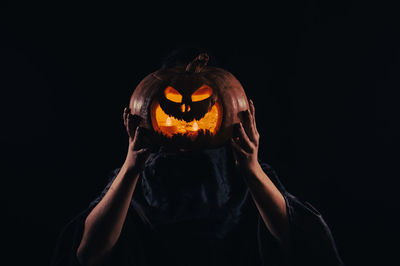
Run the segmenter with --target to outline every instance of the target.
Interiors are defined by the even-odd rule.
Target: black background
[[[399,32],[396,8],[383,4],[348,1],[288,1],[278,4],[265,3],[261,6],[234,4],[219,5],[200,2],[177,6],[153,3],[148,5],[112,6],[94,4],[64,5],[44,4],[36,7],[7,5],[1,10],[1,144],[3,169],[2,180],[2,220],[6,221],[1,240],[6,247],[5,256],[13,260],[12,265],[47,265],[57,237],[63,226],[87,205],[104,187],[107,173],[123,163],[128,140],[122,122],[122,111],[136,85],[144,76],[158,68],[162,57],[178,45],[196,44],[209,50],[216,58],[220,65],[233,73],[242,83],[249,97],[255,101],[257,124],[261,137],[260,157],[275,168],[282,181],[291,193],[314,204],[324,216],[334,235],[341,255],[347,265],[392,265],[397,251],[397,198],[398,158],[395,146],[399,132],[397,103],[399,84]]]

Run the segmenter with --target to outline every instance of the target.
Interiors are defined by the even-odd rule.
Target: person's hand
[[[129,108],[124,108],[123,117],[124,123],[127,133],[129,137],[129,145],[127,155],[125,160],[124,165],[127,169],[136,173],[140,173],[143,169],[146,161],[150,154],[150,148],[148,136],[148,131],[144,128],[139,126],[141,121],[141,117],[132,115]]]
[[[242,112],[241,121],[240,123],[235,125],[234,130],[233,136],[231,140],[231,144],[233,148],[235,158],[238,166],[242,172],[246,175],[256,172],[260,166],[258,162],[258,152],[260,135],[259,134],[256,127],[255,114],[255,109],[252,99],[249,102],[250,109],[246,111]]]

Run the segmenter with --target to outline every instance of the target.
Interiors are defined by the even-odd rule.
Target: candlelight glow
[[[169,126],[173,125],[172,124],[171,118],[169,117],[167,117],[166,121],[166,125]]]
[[[199,129],[197,122],[195,121],[193,124],[193,130],[196,131]]]

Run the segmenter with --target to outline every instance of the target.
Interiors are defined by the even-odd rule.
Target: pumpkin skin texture
[[[201,54],[187,65],[177,65],[170,68],[158,70],[146,76],[136,87],[131,97],[129,105],[132,114],[142,117],[141,126],[153,131],[153,142],[168,147],[183,149],[197,149],[212,148],[222,146],[232,136],[233,126],[240,122],[239,114],[249,108],[247,97],[241,84],[230,72],[218,67],[207,66],[208,54]]]

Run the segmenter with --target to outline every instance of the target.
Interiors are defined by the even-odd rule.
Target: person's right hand
[[[138,116],[130,114],[130,108],[124,108],[123,117],[125,127],[129,137],[129,145],[127,155],[125,160],[124,165],[129,171],[133,171],[135,173],[139,173],[143,170],[146,161],[150,154],[150,143],[145,129],[139,126],[142,119]]]

